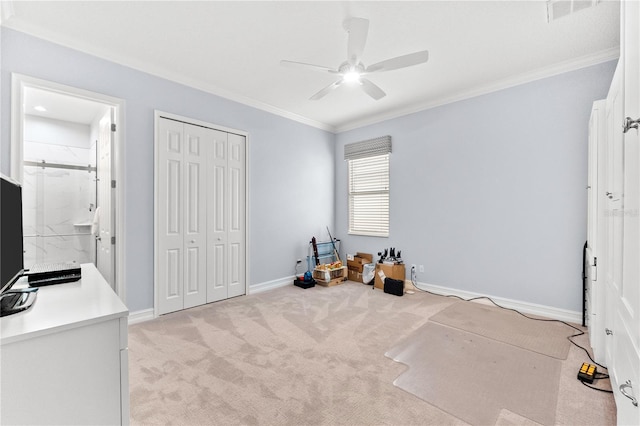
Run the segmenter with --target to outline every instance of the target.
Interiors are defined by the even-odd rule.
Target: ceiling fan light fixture
[[[351,70],[343,74],[343,81],[347,83],[352,83],[359,82],[361,77],[360,73],[356,70]]]
[[[384,72],[409,67],[427,62],[429,56],[426,50],[403,55],[392,58],[379,62],[367,67],[360,61],[367,40],[369,21],[363,18],[350,18],[344,21],[344,28],[348,32],[347,59],[338,68],[334,69],[328,67],[292,61],[282,60],[281,65],[309,68],[340,75],[338,79],[309,98],[311,100],[318,100],[344,84],[354,85],[358,84],[366,94],[377,101],[387,95],[383,90],[365,76],[377,72]]]

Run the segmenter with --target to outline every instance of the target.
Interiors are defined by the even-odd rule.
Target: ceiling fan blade
[[[323,66],[318,65],[299,62],[285,60],[281,60],[280,63],[283,66],[298,68],[305,68],[312,69],[318,71],[333,73],[338,73],[338,70],[333,69]]]
[[[369,80],[361,77],[360,82],[364,91],[375,100],[378,100],[386,96],[386,93],[379,87]]]
[[[429,55],[426,50],[392,58],[372,65],[368,66],[365,72],[377,72],[388,71],[408,67],[426,62],[428,61]]]
[[[369,22],[366,18],[350,18],[344,21],[344,29],[349,33],[348,44],[348,61],[350,65],[354,66],[358,64],[363,53],[366,44],[368,32]]]
[[[343,80],[341,79],[340,79],[322,89],[311,97],[310,100],[318,100],[334,90],[342,84]]]

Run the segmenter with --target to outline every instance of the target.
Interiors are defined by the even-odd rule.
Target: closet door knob
[[[631,117],[626,117],[625,120],[624,124],[623,133],[627,133],[630,129],[638,129],[640,124],[640,119],[633,120]]]
[[[196,242],[193,238],[191,241],[190,239],[190,243],[193,244]]]

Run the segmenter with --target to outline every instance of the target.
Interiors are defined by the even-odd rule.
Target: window
[[[387,136],[382,138],[351,144],[345,146],[345,158],[348,164],[348,196],[349,234],[376,236],[385,237],[389,236],[389,163],[391,148],[391,138]]]

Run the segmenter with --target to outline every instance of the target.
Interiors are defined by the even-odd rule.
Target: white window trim
[[[347,210],[348,234],[376,237],[389,237],[390,223],[390,203],[391,195],[390,191],[391,135],[345,145],[344,150],[347,163]],[[370,209],[369,219],[372,226],[367,227],[362,215],[368,212],[359,211],[360,217],[354,220],[354,198],[358,198],[369,197],[371,201],[379,203]],[[361,174],[356,184],[360,186],[359,190],[354,191],[352,179],[353,175],[352,167],[358,163],[364,170],[360,169]],[[374,168],[371,172],[387,173],[381,178],[375,176],[370,179],[366,179],[366,167]],[[360,207],[366,209],[366,204]],[[374,160],[367,164],[369,159]]]

